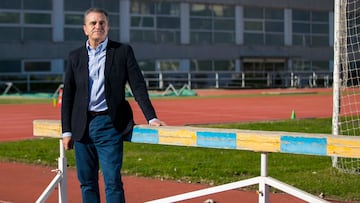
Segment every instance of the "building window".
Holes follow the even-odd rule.
[[[329,61],[313,61],[301,59],[295,59],[297,60],[293,60],[293,70],[296,71],[322,71],[326,72],[329,71]]]
[[[30,10],[46,10],[44,11],[52,10],[52,0],[40,0],[42,1],[36,0],[22,0],[23,4],[23,9]]]
[[[0,8],[5,9],[20,9],[21,7],[21,0],[1,0],[0,3]]]
[[[17,72],[21,72],[21,61],[19,60],[0,60],[1,73]]]
[[[284,45],[284,11],[281,9],[263,8],[259,8],[245,7],[244,10],[244,40],[245,44],[252,45]]]
[[[207,43],[205,44],[214,43],[235,43],[235,13],[234,6],[217,5],[203,4],[192,4],[190,14],[190,34],[192,43]]]
[[[27,24],[37,24],[50,25],[51,23],[51,14],[47,13],[25,13],[24,16],[24,23]]]
[[[0,15],[0,24],[19,24],[20,22],[20,13],[16,12],[1,12]]]
[[[130,30],[132,42],[142,42],[165,43],[180,43],[180,9],[178,3],[162,2],[140,1],[131,1],[131,7],[130,11],[131,17],[131,26]]]
[[[41,41],[52,41],[52,0],[36,1],[38,0],[14,0],[16,1],[3,0],[0,4],[0,25],[3,36],[0,40],[3,41],[28,41],[32,40]]]
[[[233,71],[235,70],[235,61],[233,60],[196,60],[196,59],[191,61],[190,68],[191,71]]]
[[[180,67],[180,61],[178,60],[161,60],[157,61],[157,70],[160,71],[178,71]]]
[[[50,72],[51,70],[51,62],[49,61],[25,61],[24,63],[24,67],[23,72]]]
[[[142,71],[155,71],[155,62],[151,60],[152,61],[148,60],[139,60],[138,63],[139,66]]]
[[[329,21],[328,12],[301,11],[303,10],[293,10],[292,15],[293,25],[292,23],[293,31],[293,45],[310,46],[329,46]]]

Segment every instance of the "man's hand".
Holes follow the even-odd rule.
[[[149,124],[150,126],[154,126],[158,127],[161,126],[165,126],[166,125],[165,122],[162,121],[158,119],[155,119],[151,120]]]
[[[73,149],[73,144],[74,144],[72,139],[70,135],[69,137],[63,137],[62,140],[63,145],[65,149],[65,150],[69,150]]]

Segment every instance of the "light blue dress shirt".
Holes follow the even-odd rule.
[[[106,49],[108,41],[107,37],[106,40],[99,45],[95,50],[87,42],[86,45],[88,52],[89,60],[88,64],[89,74],[89,94],[90,92],[89,99],[88,110],[97,112],[106,110],[108,108],[106,103],[105,94],[105,89],[104,84],[105,80],[104,73],[106,57]]]

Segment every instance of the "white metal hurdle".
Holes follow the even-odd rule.
[[[324,203],[328,201],[287,184],[268,176],[267,169],[267,154],[273,152],[314,155],[327,156],[335,156],[360,158],[360,137],[344,136],[338,136],[323,134],[311,134],[288,132],[279,132],[257,131],[229,129],[200,128],[181,126],[174,127],[168,126],[156,127],[152,127],[145,125],[139,125],[134,127],[132,142],[143,143],[171,145],[200,147],[233,149],[261,152],[261,169],[260,176],[222,185],[155,200],[148,201],[147,203],[170,203],[207,195],[253,185],[258,184],[258,197],[259,203],[269,203],[269,186],[273,187],[307,202],[316,203]],[[40,197],[37,202],[44,202],[57,184],[59,187],[59,203],[67,203],[66,160],[64,153],[64,149],[60,140],[60,155],[58,163],[57,175]],[[61,129],[60,121],[50,120],[34,120],[33,124],[34,136],[56,137],[60,139]]]

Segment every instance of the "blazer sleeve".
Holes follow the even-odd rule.
[[[72,62],[71,56],[69,53],[68,61],[65,73],[63,91],[63,97],[61,109],[61,116],[62,132],[72,132],[71,123],[71,116],[74,91],[74,74],[71,66]]]
[[[129,45],[127,45],[126,55],[127,60],[126,61],[128,76],[128,81],[134,97],[148,122],[152,119],[157,118],[157,116],[153,106],[149,98],[149,96],[146,84],[142,73],[139,67],[134,54],[132,47]]]

